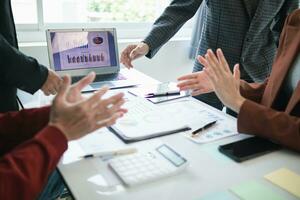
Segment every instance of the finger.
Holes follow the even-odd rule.
[[[197,90],[193,90],[191,94],[193,96],[197,96],[203,94],[205,94],[211,92],[205,89],[199,89]]]
[[[123,100],[124,94],[122,93],[118,93],[120,94],[117,94],[107,99],[102,100],[102,102],[99,102],[99,106],[106,107],[112,104],[113,104],[113,105],[117,103],[121,100]]]
[[[234,74],[233,75],[236,81],[240,81],[240,75],[239,64],[236,64],[234,67]]]
[[[210,50],[208,50],[208,53],[206,55],[207,62],[211,65],[210,66],[215,73],[216,75],[220,76],[222,74],[221,67],[218,65],[220,65],[217,60],[217,58],[216,58],[214,53]]]
[[[214,66],[218,67],[220,65],[218,60],[216,56],[212,50],[210,49],[209,48],[208,53],[209,57],[212,63],[213,65],[214,63]]]
[[[103,120],[102,120],[96,123],[96,127],[95,130],[103,127],[107,127],[111,126],[116,123],[116,120],[124,115],[122,114],[124,113],[118,112],[120,113],[116,113],[111,117],[107,119]]]
[[[129,46],[122,52],[121,57],[121,63],[123,63],[128,69],[133,67],[131,63],[130,57],[129,55],[131,51],[133,48],[132,44],[131,46]]]
[[[95,113],[95,117],[97,121],[101,121],[107,119],[111,117],[116,113],[122,113],[124,114],[128,112],[128,110],[120,107],[119,105],[119,107],[115,107],[110,109],[104,108],[100,109],[99,108],[100,112]]]
[[[217,49],[217,54],[219,62],[221,63],[223,67],[226,71],[227,72],[231,72],[227,61],[221,49]]]
[[[56,97],[57,100],[62,100],[66,98],[66,95],[71,83],[71,81],[70,76],[66,75],[68,76],[64,76],[62,79],[62,81],[63,81]]]
[[[45,96],[49,96],[50,94],[48,90],[49,89],[45,89],[43,92]]]
[[[197,73],[190,73],[192,74],[185,75],[178,78],[176,79],[179,81],[188,80],[189,79],[193,79],[197,78]]]
[[[56,82],[55,80],[54,87],[55,88],[53,88],[56,94],[58,92],[62,83],[62,79],[59,77],[58,77]]]
[[[116,102],[113,106],[109,108],[109,112],[112,114],[120,110],[122,105],[126,102],[125,101],[124,99],[119,100],[121,101]]]
[[[52,95],[56,95],[57,93],[54,86],[52,87],[54,88],[49,89],[49,93]]]
[[[202,57],[204,56],[199,55],[197,58],[200,64],[201,64],[205,67],[210,67],[209,63],[207,62],[206,58]]]
[[[180,88],[181,91],[194,90],[200,89],[204,88],[204,87],[198,84],[193,84],[195,85],[191,85],[183,87]]]
[[[85,99],[83,103],[87,105],[92,108],[96,107],[94,106],[98,104],[101,98],[109,89],[107,86],[105,86],[103,87],[96,92],[91,96],[89,98]]]
[[[189,80],[183,81],[177,84],[177,87],[182,88],[180,87],[185,87],[197,84],[199,82],[197,80],[193,79]]]
[[[213,87],[215,87],[217,80],[215,73],[212,69],[213,68],[205,68],[203,69],[204,73],[206,73],[207,76],[209,80],[213,85]]]
[[[141,47],[138,46],[132,50],[129,56],[131,60],[133,60],[140,56],[141,52],[140,54],[141,50]]]
[[[217,67],[213,65],[215,64],[212,63],[212,61],[209,55],[207,54],[206,53],[205,58],[207,62],[209,67],[207,67],[205,68],[211,72],[213,72],[215,76],[218,75],[220,75],[220,73],[218,73]]]
[[[90,72],[89,74],[80,80],[76,83],[74,84],[74,88],[78,90],[79,91],[80,91],[85,87],[93,82],[96,76],[95,72]]]

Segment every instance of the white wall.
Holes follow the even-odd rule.
[[[183,39],[181,40],[173,40],[167,43],[158,53],[154,58],[150,59],[143,57],[134,62],[134,66],[139,70],[150,76],[155,78],[161,81],[168,81],[175,80],[180,75],[191,72],[193,64],[192,60],[188,59],[189,47],[189,39]],[[46,47],[46,43],[20,43],[20,50],[27,55],[35,57],[39,62],[47,66],[49,65],[47,48]],[[125,41],[121,41],[119,44],[119,53],[131,42]]]

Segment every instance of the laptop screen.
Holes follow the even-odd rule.
[[[52,49],[51,54],[53,63],[52,64],[55,71],[62,71],[84,69],[88,69],[106,67],[114,67],[118,65],[117,60],[115,39],[116,39],[113,31],[91,31],[84,30],[80,31],[60,31],[62,32],[56,31],[50,32],[50,44]]]

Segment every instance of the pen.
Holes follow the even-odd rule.
[[[123,155],[132,154],[137,152],[137,149],[133,147],[128,147],[130,148],[125,148],[112,150],[106,151],[97,152],[90,154],[86,154],[88,155],[81,156],[81,158],[90,158],[95,157],[112,156],[116,156]]]
[[[170,92],[160,93],[148,93],[146,97],[147,98],[159,97],[168,96],[176,95],[180,95],[180,91],[168,91]]]
[[[138,85],[126,85],[122,86],[113,86],[109,87],[110,90],[121,89],[129,88],[137,86]],[[93,89],[81,91],[81,93],[84,93],[82,94],[87,93],[92,93],[98,91],[100,88],[96,89]]]
[[[195,129],[192,133],[192,136],[195,136],[196,135],[200,132],[209,128],[214,125],[217,121],[216,119],[215,121],[213,121],[196,130]]]

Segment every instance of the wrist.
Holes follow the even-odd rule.
[[[49,126],[55,127],[57,129],[65,136],[68,141],[72,140],[71,139],[71,137],[70,139],[64,127],[58,123],[55,123],[49,122],[48,125]]]
[[[143,41],[142,43],[144,46],[146,53],[146,54],[149,53],[150,49],[149,45],[145,42]]]
[[[150,51],[150,46],[147,42],[143,41],[140,43],[144,46],[146,54],[148,54]]]
[[[243,97],[241,96],[238,98],[237,99],[234,106],[233,110],[238,113],[239,113],[240,110],[242,106],[246,99]]]

